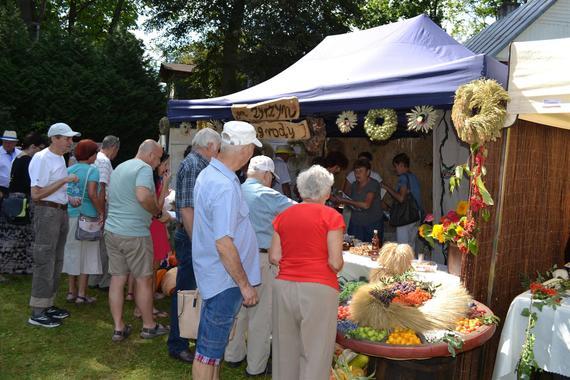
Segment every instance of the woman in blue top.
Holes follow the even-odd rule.
[[[104,192],[99,192],[99,172],[96,166],[92,165],[97,157],[98,145],[92,140],[86,139],[79,142],[74,151],[77,163],[68,168],[68,174],[74,174],[79,178],[78,182],[68,184],[67,192],[69,199],[68,211],[69,219],[69,230],[64,251],[63,272],[69,274],[69,289],[66,301],[78,304],[87,304],[95,302],[95,298],[89,297],[86,293],[89,275],[101,274],[100,241],[79,241],[75,237],[79,214],[99,219],[103,224],[104,216]]]
[[[416,176],[410,170],[410,158],[404,153],[400,153],[395,156],[392,161],[395,171],[399,178],[396,191],[383,183],[381,185],[396,201],[402,203],[405,199],[408,193],[412,195],[420,212],[420,217],[418,220],[403,226],[396,227],[397,242],[400,244],[409,244],[415,252],[415,242],[417,238],[417,233],[418,223],[423,214],[423,209],[421,201],[421,195],[419,182]]]

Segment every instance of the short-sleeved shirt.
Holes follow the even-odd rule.
[[[98,184],[99,180],[99,172],[96,166],[83,163],[77,163],[68,168],[68,174],[74,174],[79,178],[78,182],[68,184],[67,193],[69,197],[82,198],[80,207],[74,207],[70,204],[68,208],[68,215],[71,217],[77,217],[81,214],[92,217],[96,217],[98,214],[88,194],[88,187],[84,187],[90,182],[94,182]]]
[[[136,158],[126,161],[121,164],[113,171],[109,188],[108,213],[105,226],[105,230],[120,235],[135,237],[151,236],[149,228],[152,220],[152,215],[142,207],[136,197],[136,187],[145,187],[155,195],[155,188],[152,168],[142,160]]]
[[[257,180],[253,178],[248,178],[241,186],[242,192],[250,212],[250,220],[255,232],[259,248],[262,249],[269,249],[272,237],[274,232],[272,222],[277,215],[289,207],[297,203],[273,189],[262,184]]]
[[[51,152],[48,147],[37,153],[33,156],[28,169],[31,187],[37,187],[44,188],[59,180],[60,180],[68,176],[67,169],[64,157]],[[64,184],[53,193],[48,196],[40,199],[44,201],[49,201],[61,204],[68,204],[67,191],[67,184]]]
[[[346,181],[348,182],[352,185],[356,180],[355,174],[353,169],[352,171],[350,171],[346,177]],[[378,173],[374,171],[370,171],[370,178],[375,180],[379,182],[380,183],[382,182],[382,178],[379,173]],[[380,193],[380,197],[382,200],[385,194],[386,194],[386,190],[382,188],[381,187]]]
[[[374,194],[373,202],[368,209],[356,209],[352,211],[350,222],[355,225],[364,226],[374,223],[382,219],[383,213],[381,207],[380,188],[380,183],[374,179],[370,178],[367,184],[361,189],[358,188],[358,182],[355,181],[351,186],[351,192],[350,196],[354,201],[364,202],[369,192]]]
[[[194,197],[193,197],[196,180],[201,171],[208,166],[209,161],[198,153],[193,151],[191,151],[181,163],[178,170],[176,178],[175,201],[177,219],[181,224],[183,221],[180,212],[182,208],[194,207]]]
[[[213,158],[210,163],[198,176],[194,190],[194,220],[192,240],[192,260],[198,286],[204,299],[209,299],[222,292],[237,285],[225,268],[216,249],[216,241],[226,236],[231,238],[239,254],[241,263],[251,286],[260,285],[261,277],[258,247],[255,234],[249,218],[249,210],[242,193],[237,176],[221,162]]]
[[[282,184],[287,184],[291,182],[291,180],[287,164],[281,157],[276,157],[273,159],[275,168],[275,173],[279,178],[279,180],[274,182],[273,189],[283,194]]]
[[[106,185],[106,195],[108,198],[108,188],[110,183],[110,179],[113,169],[110,159],[102,152],[98,152],[97,157],[94,163],[94,165],[98,168],[99,172],[99,182]]]
[[[0,186],[7,188],[9,187],[11,171],[12,164],[14,160],[18,157],[22,150],[15,148],[12,152],[8,153],[1,144],[2,143],[0,139]]]
[[[338,290],[337,274],[328,265],[328,251],[327,236],[329,231],[344,229],[345,225],[342,215],[332,208],[320,204],[302,203],[290,207],[276,217],[273,223],[275,230],[279,235],[281,241],[282,255],[279,265],[279,274],[276,278],[289,281],[318,283],[330,286]]]
[[[423,210],[422,202],[421,193],[419,182],[415,174],[409,172],[399,175],[396,192],[400,191],[401,186],[405,186],[410,191],[414,198],[417,203],[418,209]]]

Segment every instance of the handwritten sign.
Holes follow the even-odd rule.
[[[287,120],[298,119],[300,115],[300,107],[298,99],[295,97],[290,97],[267,101],[251,105],[244,105],[237,104],[232,106],[231,111],[235,120],[239,120],[253,122]]]
[[[310,132],[308,124],[306,121],[295,123],[283,121],[277,121],[273,122],[267,122],[255,123],[253,124],[256,129],[258,138],[263,139],[272,139],[295,140],[306,140],[310,138]]]

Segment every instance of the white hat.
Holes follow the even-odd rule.
[[[262,143],[256,138],[256,131],[254,127],[250,124],[246,122],[240,121],[229,121],[224,124],[222,133],[221,134],[222,142],[232,145],[247,145],[252,143],[259,147],[262,147]]]
[[[275,172],[275,168],[273,160],[269,157],[262,155],[258,155],[260,156],[255,156],[251,158],[250,163],[249,161],[248,171],[269,171],[274,175],[277,180],[281,180],[280,179]]]
[[[18,141],[18,139],[16,131],[9,130],[5,130],[1,138],[0,138],[1,140],[10,141]]]
[[[81,133],[73,131],[67,124],[63,123],[56,123],[52,125],[51,125],[48,131],[48,137],[57,136],[73,137],[77,136],[81,136]]]

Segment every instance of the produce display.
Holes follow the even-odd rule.
[[[404,345],[416,345],[421,344],[420,338],[416,334],[413,330],[396,328],[389,336],[386,342],[387,344]]]
[[[382,330],[377,330],[370,327],[358,327],[352,330],[347,333],[347,336],[357,339],[366,340],[373,342],[380,342],[385,340],[388,334],[388,331],[384,329]]]
[[[368,256],[370,251],[372,250],[372,246],[371,244],[363,243],[365,244],[360,244],[356,246],[351,247],[347,250],[352,254],[353,254],[361,256]]]

